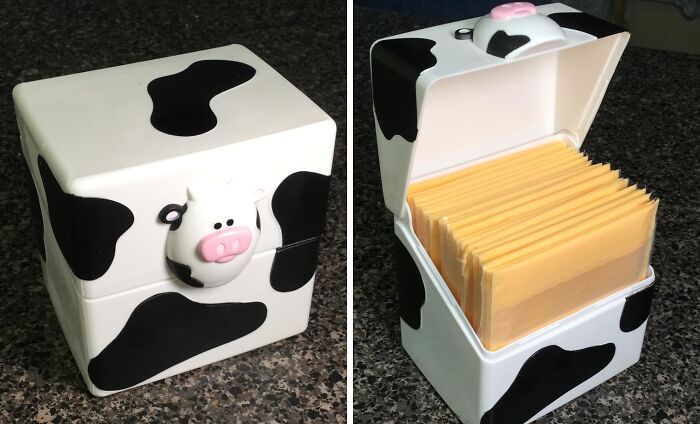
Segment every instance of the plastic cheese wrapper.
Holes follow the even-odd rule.
[[[464,170],[421,183],[414,184],[409,187],[409,204],[414,211],[414,226],[420,227],[418,223],[422,223],[422,214],[423,208],[432,206],[442,201],[447,197],[463,194],[461,198],[469,190],[477,190],[495,180],[501,180],[505,175],[506,179],[509,173],[513,173],[525,167],[531,168],[537,166],[541,160],[557,152],[561,154],[565,145],[557,143],[553,147],[559,147],[559,149],[547,148],[532,149],[532,153],[528,151],[498,159],[492,163],[486,162]],[[433,180],[442,182],[437,185]],[[418,232],[422,228],[417,228]]]
[[[572,199],[596,184],[604,184],[617,180],[617,174],[609,173],[609,168],[598,166],[566,174],[553,181],[546,181],[530,186],[526,189],[507,196],[499,196],[482,203],[485,207],[479,209],[476,213],[466,214],[462,213],[443,217],[440,223],[439,237],[447,250],[443,255],[442,249],[433,253],[446,257],[443,268],[443,274],[449,279],[456,274],[458,262],[453,259],[462,257],[463,247],[449,249],[448,244],[465,241],[464,237],[476,234],[471,231],[495,222],[508,224],[512,220],[526,214],[539,213],[563,200]],[[451,234],[458,234],[463,237],[457,239]],[[497,231],[494,227],[490,232]]]
[[[574,225],[580,220],[600,212],[600,205],[610,204],[620,197],[624,197],[642,194],[632,186],[620,191],[616,191],[626,184],[626,180],[620,180],[618,184],[599,188],[563,204],[543,210],[542,212],[518,221],[500,231],[478,236],[471,240],[467,239],[470,244],[466,246],[464,239],[460,244],[460,254],[463,259],[459,263],[457,274],[464,279],[464,295],[461,300],[470,303],[462,305],[475,329],[478,330],[479,324],[480,305],[481,291],[480,285],[476,283],[480,277],[479,263],[515,250],[523,246],[527,246],[529,242],[543,238],[564,227]]]
[[[483,202],[501,195],[517,193],[547,179],[547,176],[555,178],[573,170],[585,162],[584,158],[565,155],[561,151],[558,155],[535,158],[530,162],[520,163],[503,168],[497,167],[485,170],[479,174],[472,176],[465,181],[458,180],[446,185],[441,189],[434,189],[411,197],[416,213],[414,220],[418,238],[430,254],[433,261],[439,264],[439,220],[452,214],[463,213],[467,210],[485,208]]]
[[[584,229],[568,240],[545,249],[525,258],[491,268],[486,263],[480,282],[482,297],[481,323],[478,335],[487,349],[496,350],[542,326],[549,324],[646,277],[653,237],[653,232],[658,201],[655,200],[631,213],[601,225]]]
[[[412,213],[414,231],[487,350],[495,350],[645,278],[648,268],[658,202],[623,178],[607,164],[593,164],[585,156],[563,142],[552,142],[413,184],[409,188],[408,203]]]

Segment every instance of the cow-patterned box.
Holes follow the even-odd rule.
[[[37,192],[43,226],[38,238],[46,285],[68,343],[91,393],[104,395],[157,380],[265,345],[304,331],[308,322],[316,265],[325,216],[336,127],[329,116],[267,64],[243,46],[233,45],[161,59],[21,84],[13,91],[23,151]]]
[[[384,198],[387,208],[393,213],[397,245],[396,253],[402,346],[436,390],[464,423],[520,423],[532,421],[592,388],[639,361],[653,291],[654,273],[650,267],[648,278],[493,352],[485,349],[413,230],[411,212],[406,201],[408,184],[459,169],[555,139],[580,148],[630,35],[619,27],[560,4],[538,6],[520,2],[495,7],[489,15],[402,34],[374,42],[371,52],[372,81],[377,139]]]

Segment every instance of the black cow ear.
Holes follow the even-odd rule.
[[[173,231],[178,229],[181,223],[182,217],[187,209],[187,204],[181,205],[173,204],[169,204],[162,208],[158,215],[160,221],[165,224],[170,224],[170,230]]]

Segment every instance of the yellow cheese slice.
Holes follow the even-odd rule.
[[[466,202],[478,193],[486,193],[493,191],[493,187],[499,187],[503,190],[507,187],[519,183],[522,178],[536,178],[539,170],[546,170],[550,172],[556,172],[561,168],[584,160],[581,155],[572,149],[568,148],[564,150],[559,150],[527,162],[519,163],[515,166],[504,168],[490,168],[485,170],[478,175],[464,180],[459,180],[442,186],[437,190],[426,191],[409,199],[409,206],[411,206],[415,231],[420,241],[427,247],[426,237],[430,220],[426,215],[434,216],[440,213],[441,209],[455,207]]]
[[[504,163],[496,163],[488,162],[464,169],[455,173],[437,177],[436,180],[442,180],[454,174],[462,174],[458,177],[422,190],[413,189],[414,185],[409,186],[409,194],[407,198],[409,205],[412,209],[469,189],[478,188],[510,173],[518,172],[522,170],[548,166],[547,163],[558,158],[571,156],[579,153],[562,143],[552,143],[549,148],[525,150]],[[433,179],[417,183],[415,185],[426,185]],[[503,160],[511,157],[506,155]]]
[[[446,231],[453,231],[450,229],[461,226],[466,218],[470,220],[469,216],[476,213],[494,214],[501,211],[510,210],[520,214],[534,210],[537,206],[536,200],[551,195],[550,199],[565,199],[583,191],[591,190],[587,187],[594,187],[612,182],[618,179],[618,172],[610,172],[610,165],[597,164],[587,167],[582,171],[575,167],[551,180],[547,179],[535,184],[525,183],[505,196],[497,196],[486,193],[474,198],[473,206],[465,208],[444,211],[439,221],[434,219],[429,228],[428,251],[432,260],[439,263],[440,257],[440,226],[446,226]]]
[[[434,245],[439,242],[439,221],[455,214],[468,214],[475,210],[484,209],[486,200],[493,203],[505,198],[511,198],[526,190],[530,190],[534,187],[540,187],[548,182],[571,177],[577,173],[585,172],[588,167],[589,163],[584,157],[576,155],[563,158],[561,163],[554,163],[540,167],[523,170],[517,173],[506,174],[502,178],[488,181],[470,190],[456,193],[452,196],[441,201],[418,208],[420,212],[417,223],[424,246],[434,260],[439,260],[439,248]]]
[[[482,247],[475,247],[464,255],[463,261],[465,265],[462,274],[465,286],[471,295],[471,301],[466,304],[473,308],[471,312],[476,327],[480,327],[481,308],[483,295],[482,288],[477,282],[481,281],[483,267],[489,266],[494,267],[521,259],[547,248],[556,248],[557,244],[568,237],[573,236],[583,227],[608,220],[632,210],[650,201],[648,195],[641,190],[631,187],[599,204],[595,204],[589,208],[584,208],[580,211],[573,211],[553,220],[549,224],[537,226],[531,229],[526,229],[503,240],[496,241]]]
[[[410,203],[417,206],[424,206],[469,189],[480,188],[485,184],[492,184],[495,179],[506,177],[515,173],[534,169],[545,168],[557,163],[563,159],[581,156],[579,152],[571,148],[563,148],[543,151],[536,155],[523,157],[501,166],[493,166],[489,163],[485,163],[491,166],[480,168],[478,172],[469,174],[429,189],[423,190],[408,197]],[[465,168],[469,171],[473,168]]]
[[[637,206],[631,211],[626,208],[624,212],[606,211],[600,219],[591,219],[584,225],[578,225],[563,234],[535,243],[540,248],[523,257],[508,261],[502,259],[483,265],[481,286],[483,302],[480,323],[479,336],[487,349],[495,350],[518,338],[573,312],[623,287],[639,281],[646,275],[658,201],[654,200]],[[563,284],[568,288],[584,285],[586,290],[578,289],[576,299],[561,300],[562,292],[556,289]],[[533,298],[539,307],[528,308],[527,320],[513,309],[527,300],[533,306]],[[505,320],[506,324],[498,323],[499,319]],[[522,319],[523,324],[518,323],[518,318]],[[551,244],[557,238],[556,245]]]
[[[491,269],[496,269],[522,260],[543,250],[554,247],[561,243],[578,236],[583,229],[604,225],[609,222],[613,222],[641,208],[650,207],[651,201],[648,194],[640,190],[636,190],[628,196],[624,196],[600,207],[582,212],[572,217],[545,227],[538,231],[533,232],[508,243],[498,246],[483,253],[473,252],[475,259],[479,261],[482,266],[487,266]]]
[[[411,184],[408,191],[408,197],[409,199],[419,193],[462,178],[471,177],[486,169],[510,166],[522,162],[526,162],[544,154],[556,151],[560,151],[572,148],[562,141],[556,141],[548,143],[495,159],[437,177]]]
[[[545,225],[549,225],[556,219],[565,214],[589,208],[610,200],[610,196],[620,192],[627,187],[627,180],[616,180],[610,184],[601,186],[581,195],[574,194],[562,203],[557,205],[557,199],[550,203],[543,199],[538,199],[528,213],[518,214],[509,209],[488,217],[474,216],[472,220],[456,230],[446,231],[448,226],[441,226],[440,233],[442,274],[449,287],[454,286],[459,294],[460,304],[468,318],[475,325],[475,321],[471,313],[477,293],[472,286],[471,274],[464,274],[465,269],[470,263],[472,250],[491,246],[496,241],[504,242],[509,238],[517,237],[527,230],[535,230]],[[635,190],[632,186],[627,190]]]

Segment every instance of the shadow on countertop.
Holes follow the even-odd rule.
[[[346,422],[346,58],[346,7],[327,3],[292,1],[181,2],[173,1],[146,2],[134,1],[97,2],[71,0],[62,2],[11,2],[0,8],[0,167],[0,213],[4,220],[0,229],[0,289],[4,298],[0,305],[0,422],[145,422],[239,421],[250,422],[291,421]],[[28,190],[24,182],[23,161],[11,97],[12,87],[18,83],[195,51],[235,43],[242,43],[264,59],[333,117],[338,127],[327,222],[314,291],[309,328],[302,334],[165,380],[103,398],[93,397],[86,389],[66,343],[43,284],[39,262],[34,253]]]
[[[658,422],[700,422],[700,373],[700,334],[697,329],[700,318],[700,245],[700,57],[628,47],[623,56],[584,145],[584,149],[598,161],[610,162],[632,180],[646,186],[661,199],[652,263],[659,282],[640,362],[615,377],[540,419],[541,423]],[[354,13],[354,238],[354,422],[459,422],[407,355],[401,346],[392,252],[394,240],[392,218],[383,203],[377,156],[369,71],[369,48],[375,39],[443,23],[434,20],[355,8]]]

